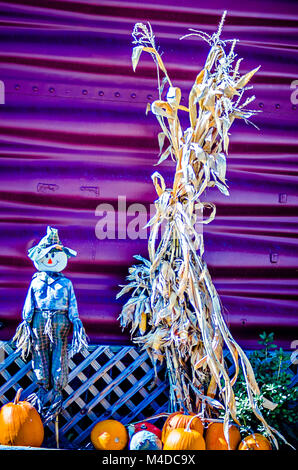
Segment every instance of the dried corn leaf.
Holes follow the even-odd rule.
[[[158,172],[154,172],[151,177],[152,180],[155,187],[156,191],[159,196],[164,192],[166,188],[164,178]],[[161,185],[158,183],[158,179],[160,181]]]
[[[170,144],[167,149],[163,152],[158,161],[156,165],[159,165],[168,158],[171,154],[172,147]]]
[[[237,89],[243,88],[250,80],[255,73],[259,70],[261,66],[259,66],[257,67],[251,71],[244,75],[236,82],[235,87]]]
[[[132,55],[132,61],[133,71],[135,71],[138,64],[141,53],[143,50],[143,46],[137,46],[133,48]]]
[[[160,154],[162,151],[162,150],[166,136],[167,135],[163,132],[160,132],[158,135],[158,141]]]
[[[143,50],[150,53],[154,54],[157,60],[159,66],[161,70],[165,73],[167,73],[165,67],[161,58],[159,54],[156,50],[155,48],[151,47],[144,47]]]

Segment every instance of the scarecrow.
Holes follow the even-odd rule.
[[[37,392],[32,394],[27,397],[42,415],[45,421],[52,419],[60,413],[62,402],[62,391],[68,380],[68,369],[67,338],[73,323],[73,336],[71,354],[79,352],[83,347],[87,347],[87,338],[82,322],[79,317],[77,303],[72,282],[61,273],[67,265],[68,258],[76,256],[76,251],[66,247],[60,242],[57,229],[47,226],[47,233],[36,246],[32,247],[28,252],[29,257],[38,271],[33,276],[27,294],[22,313],[23,322],[18,326],[13,339],[16,343],[17,349],[22,351],[23,358],[32,352],[32,366],[37,380],[38,388]],[[46,408],[45,404],[49,390],[53,390],[51,405]]]

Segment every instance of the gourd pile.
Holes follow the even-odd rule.
[[[90,435],[90,440],[96,450],[104,450],[116,451],[125,449],[134,450],[226,450],[271,450],[272,447],[269,440],[263,435],[256,433],[246,436],[242,441],[239,429],[234,425],[229,425],[228,443],[225,437],[223,423],[218,420],[214,420],[208,424],[195,414],[188,414],[181,412],[167,413],[167,417],[161,430],[156,426],[148,422],[133,423],[125,426],[119,421],[112,419],[103,420],[94,425]],[[42,421],[36,409],[26,400],[20,402],[21,389],[19,389],[14,400],[2,406],[0,410],[0,445],[9,446],[41,447],[44,439],[44,429]]]
[[[245,436],[242,440],[240,432],[237,426],[230,424],[228,430],[228,443],[225,437],[223,422],[213,421],[205,428],[202,420],[196,414],[186,414],[182,412],[176,412],[168,415],[161,430],[147,421],[133,425],[124,426],[121,422],[111,419],[101,421],[95,425],[91,433],[91,440],[95,449],[100,450],[121,450],[125,449],[134,450],[240,450],[273,450],[270,442],[266,437],[258,433]]]
[[[141,262],[129,268],[128,284],[123,286],[117,297],[129,293],[130,297],[123,307],[119,318],[122,328],[130,327],[132,340],[148,353],[155,369],[158,361],[165,361],[170,387],[170,411],[201,412],[202,418],[217,417],[220,409],[224,410],[224,436],[228,442],[231,419],[239,425],[233,388],[241,366],[245,379],[249,405],[263,426],[273,444],[278,447],[275,434],[280,434],[268,425],[256,403],[256,396],[261,394],[250,363],[244,352],[234,339],[223,318],[221,302],[203,257],[204,249],[203,234],[195,230],[196,223],[208,224],[215,218],[216,206],[212,203],[199,201],[206,188],[216,187],[225,195],[229,195],[226,177],[226,160],[229,144],[229,130],[235,119],[243,119],[246,123],[257,111],[246,108],[256,97],[243,98],[245,94],[251,87],[246,85],[260,67],[240,76],[239,68],[242,58],[236,59],[235,47],[237,40],[224,40],[220,38],[226,13],[224,12],[217,30],[213,35],[192,29],[190,35],[198,36],[209,44],[210,50],[204,66],[197,76],[188,96],[188,107],[181,105],[181,90],[173,85],[157,47],[151,26],[140,23],[134,25],[132,63],[135,71],[142,52],[147,52],[152,56],[157,68],[159,99],[146,106],[156,117],[161,128],[158,138],[160,149],[159,165],[169,157],[176,163],[172,187],[167,188],[161,173],[154,172],[152,178],[158,197],[155,203],[156,213],[149,222],[148,260],[136,254],[135,258]],[[223,356],[224,347],[228,350],[234,364],[235,374],[230,378]],[[189,115],[189,127],[183,130],[179,118],[181,112]],[[198,218],[197,213],[212,210],[207,217]],[[263,406],[273,409],[275,404],[265,400]],[[164,229],[159,241],[158,235],[161,225]]]

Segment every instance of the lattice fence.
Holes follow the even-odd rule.
[[[59,437],[61,447],[72,449],[93,449],[90,439],[90,433],[95,423],[101,420],[110,418],[120,420],[124,425],[150,417],[168,411],[169,394],[167,381],[165,375],[165,366],[157,366],[157,379],[154,384],[154,371],[150,360],[146,352],[140,352],[137,348],[130,346],[93,346],[69,359],[69,382],[63,392],[64,396],[63,409],[59,416]],[[36,390],[35,377],[31,367],[31,357],[25,362],[11,346],[9,342],[0,342],[0,406],[13,400],[18,389],[23,388],[21,399]],[[48,447],[55,447],[55,434],[54,423],[49,423],[45,428],[45,440],[43,446]],[[230,367],[229,373],[233,374],[233,366],[226,353],[225,359]],[[297,382],[297,371],[292,370],[293,375],[292,386]],[[48,400],[52,399],[49,393]]]
[[[69,362],[69,381],[63,392],[64,396],[63,409],[59,416],[59,430],[61,446],[76,449],[92,447],[90,443],[90,432],[95,423],[103,419],[111,418],[119,420],[125,425],[163,412],[168,410],[168,400],[167,383],[164,376],[164,367],[160,366],[156,369],[158,373],[156,383],[154,383],[154,371],[150,360],[146,352],[138,352],[135,347],[127,346],[90,346],[87,351],[75,355]],[[34,374],[31,367],[31,360],[30,355],[26,362],[13,350],[8,342],[2,342],[0,348],[0,406],[13,399],[17,390],[23,388],[21,399],[33,392],[36,388]],[[48,423],[45,430],[45,446],[55,446],[54,432],[54,423]],[[49,393],[48,400],[52,399]]]

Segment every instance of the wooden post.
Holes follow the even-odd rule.
[[[56,446],[58,450],[59,448],[59,415],[57,414],[55,421],[55,430]]]

